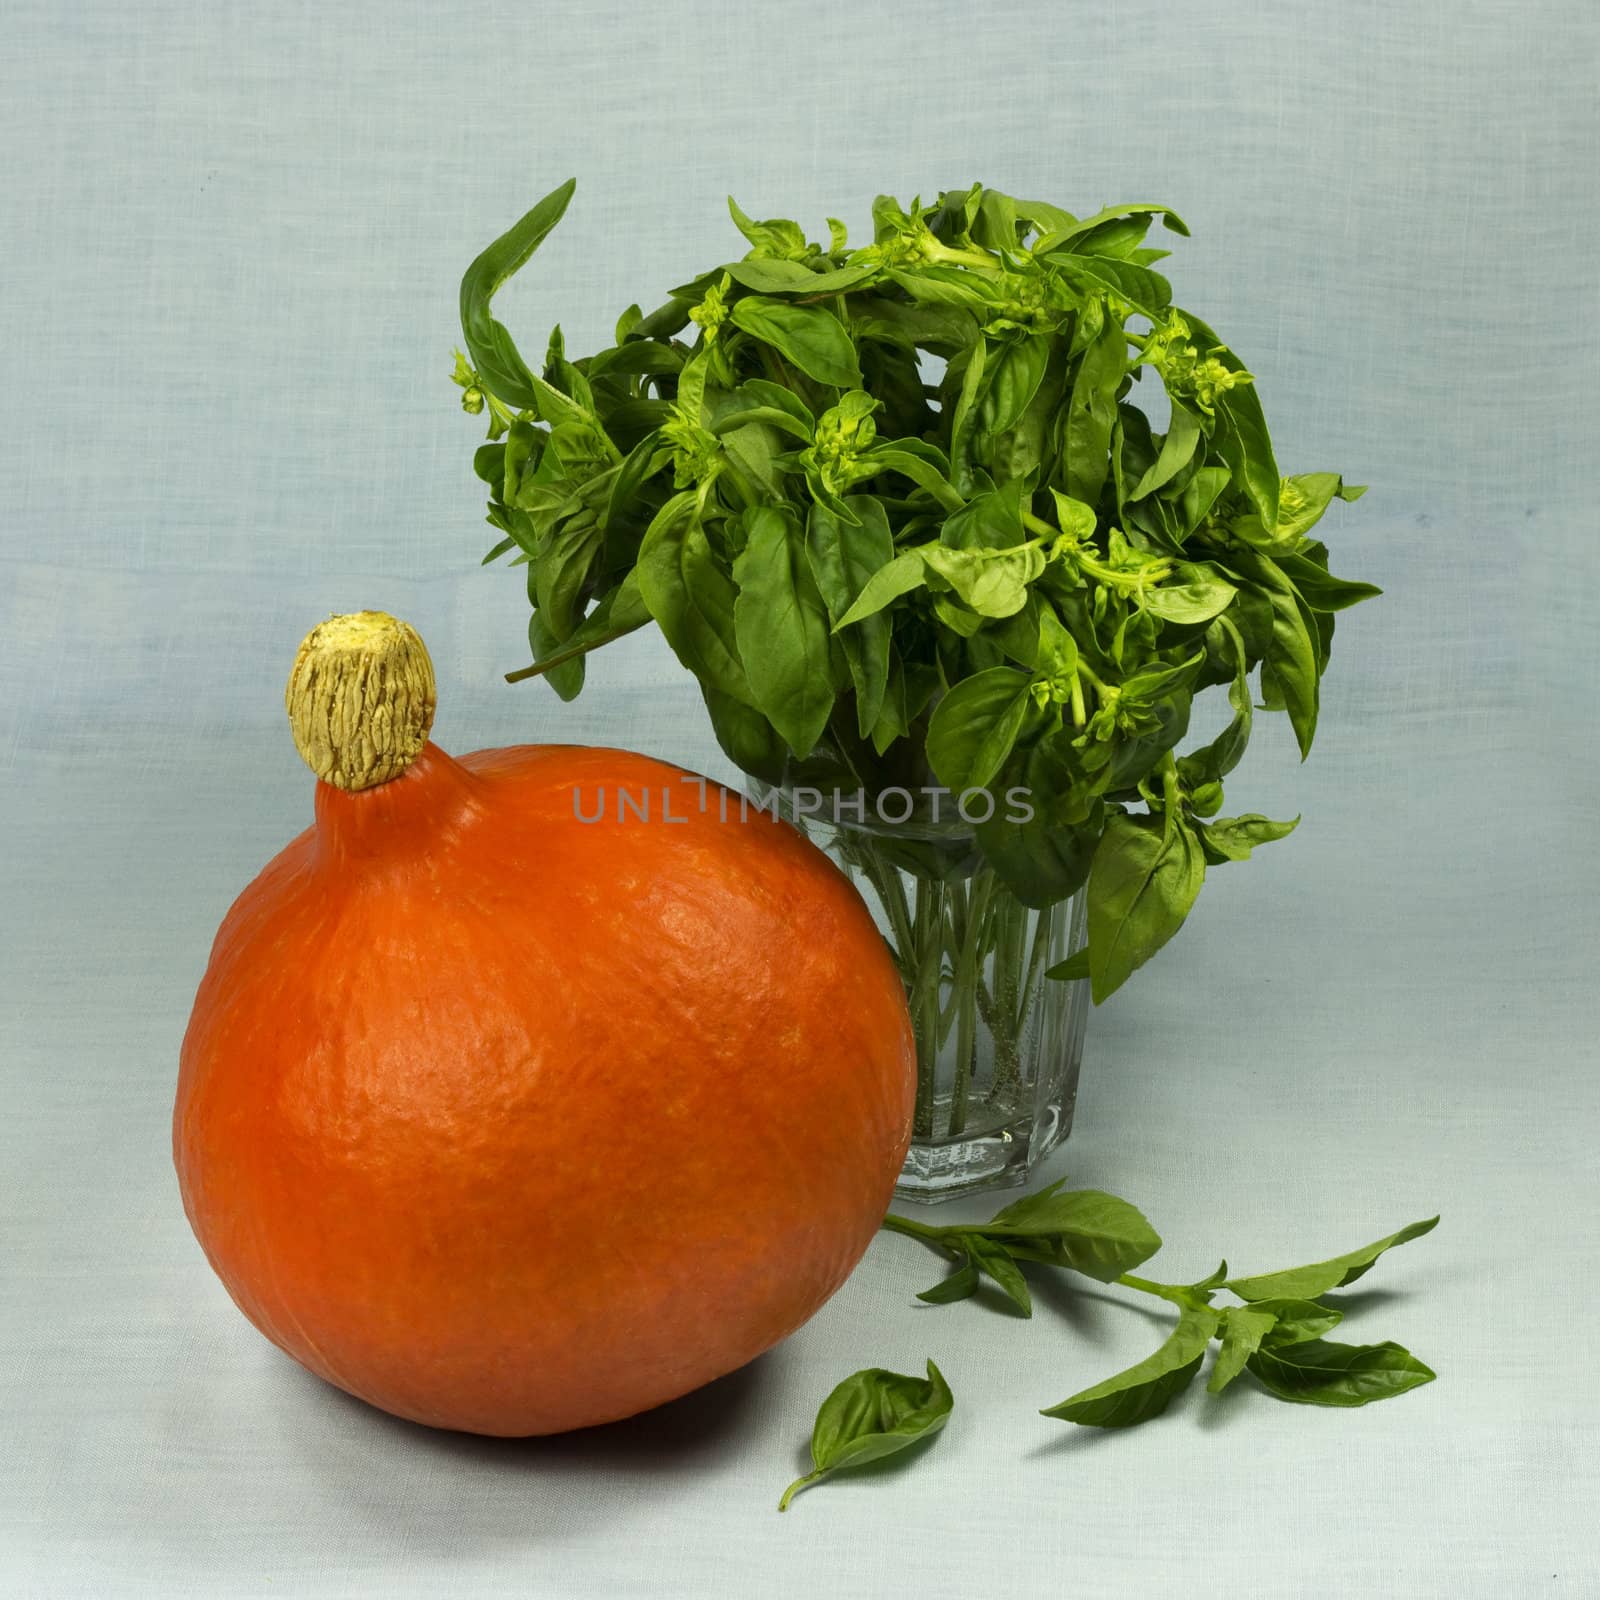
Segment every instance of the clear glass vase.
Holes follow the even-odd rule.
[[[810,790],[777,789],[751,782],[754,802],[783,816],[829,853],[858,887],[890,945],[905,981],[917,1042],[918,1076],[912,1143],[896,1193],[902,1199],[932,1202],[980,1190],[1023,1185],[1036,1165],[1069,1134],[1073,1116],[1089,1000],[1087,981],[1060,982],[1043,976],[1086,942],[1083,893],[1042,911],[1025,906],[985,865],[969,825],[919,816],[901,824],[857,821]]]

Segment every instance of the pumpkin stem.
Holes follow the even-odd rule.
[[[411,765],[427,742],[434,715],[436,698],[434,670],[423,640],[410,625],[384,612],[363,611],[331,617],[313,628],[301,643],[287,683],[285,702],[294,739],[301,757],[320,780],[348,792],[370,789],[397,777]]]

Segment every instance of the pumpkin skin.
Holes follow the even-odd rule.
[[[314,826],[288,845],[240,896],[221,925],[182,1047],[172,1141],[185,1210],[210,1263],[254,1326],[313,1373],[384,1410],[427,1425],[494,1435],[545,1434],[618,1419],[670,1400],[742,1365],[802,1325],[840,1287],[879,1227],[910,1141],[915,1052],[901,978],[861,899],[832,862],[788,825],[741,806],[738,796],[662,762],[616,750],[559,745],[484,751],[457,761],[429,743],[398,777],[355,793],[318,782]],[[620,790],[649,800],[649,821],[617,809]]]

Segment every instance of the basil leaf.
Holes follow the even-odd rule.
[[[1219,1394],[1244,1370],[1249,1359],[1273,1330],[1277,1319],[1275,1314],[1262,1307],[1229,1307],[1222,1314],[1222,1331],[1221,1346],[1207,1385],[1207,1391],[1212,1394]]]
[[[1047,969],[1044,975],[1049,979],[1065,982],[1085,980],[1090,977],[1089,952],[1086,944],[1063,961]]]
[[[1269,525],[1276,516],[1280,481],[1270,439],[1258,396],[1252,382],[1216,395],[1215,408],[1220,424],[1215,437],[1216,448],[1230,467],[1232,479],[1252,500],[1264,522]]]
[[[784,782],[788,766],[788,747],[762,713],[743,701],[719,691],[703,680],[700,689],[719,746],[737,768],[774,785]]]
[[[473,469],[476,476],[491,487],[492,492],[499,493],[505,477],[504,465],[507,448],[506,443],[484,444],[474,452]]]
[[[1163,829],[1161,817],[1111,816],[1095,853],[1088,881],[1088,922],[1092,994],[1097,1005],[1112,993],[1140,966],[1150,959],[1180,928],[1203,884],[1205,864],[1200,840],[1181,815],[1170,816],[1171,827]]]
[[[1248,859],[1254,846],[1282,839],[1294,831],[1300,820],[1299,816],[1287,822],[1274,821],[1258,814],[1246,814],[1236,817],[1218,818],[1204,825],[1201,837],[1207,861],[1213,864]]]
[[[1065,234],[1078,226],[1076,219],[1068,212],[1048,202],[1014,199],[1011,204],[1017,219],[1029,224],[1042,236],[1048,231],[1053,234]]]
[[[1141,248],[1150,226],[1150,217],[1127,216],[1109,219],[1096,225],[1073,241],[1072,249],[1075,254],[1113,256],[1143,265],[1170,256],[1170,251]]]
[[[1143,608],[1162,619],[1181,624],[1196,624],[1209,621],[1224,611],[1237,593],[1237,589],[1206,567],[1181,562],[1176,570],[1185,581],[1180,585],[1158,586],[1145,591],[1139,599]]]
[[[995,1282],[1009,1301],[1025,1317],[1032,1317],[1031,1294],[1020,1268],[1003,1246],[978,1232],[966,1240],[969,1261]]]
[[[1083,501],[1064,494],[1052,487],[1051,494],[1055,509],[1058,525],[1063,534],[1076,541],[1083,542],[1091,538],[1096,530],[1097,519],[1093,507]]]
[[[1326,567],[1302,554],[1293,553],[1277,556],[1277,563],[1307,607],[1318,612],[1336,612],[1382,594],[1382,589],[1368,583],[1337,578],[1327,571]]]
[[[472,261],[460,284],[460,315],[465,342],[480,381],[497,399],[512,407],[531,408],[537,404],[535,380],[518,351],[509,331],[490,314],[490,302],[500,286],[526,263],[563,216],[575,189],[575,179],[570,179],[552,191]]]
[[[756,251],[775,257],[803,254],[807,248],[807,239],[797,223],[788,219],[774,219],[758,222],[747,216],[730,195],[727,199],[730,217]]]
[[[1269,704],[1278,703],[1286,707],[1303,759],[1309,754],[1318,717],[1320,664],[1317,636],[1311,613],[1303,604],[1290,581],[1275,561],[1256,552],[1234,551],[1227,561],[1255,582],[1270,609],[1271,631],[1263,660],[1263,695]]]
[[[752,406],[718,415],[710,431],[719,436],[735,432],[753,422],[777,429],[802,443],[810,443],[813,431],[787,412],[769,407]]]
[[[1016,251],[1020,245],[1019,222],[1015,201],[996,190],[985,188],[980,196],[977,213],[971,225],[970,232],[973,241],[987,249]]]
[[[1217,451],[1228,464],[1234,483],[1250,498],[1266,528],[1277,526],[1281,481],[1256,386],[1251,382],[1217,393],[1214,408],[1218,425],[1212,438]],[[1244,372],[1243,364],[1206,323],[1185,309],[1181,314],[1198,340],[1215,347],[1216,358],[1231,372]]]
[[[1314,1300],[1294,1298],[1273,1298],[1252,1303],[1250,1309],[1271,1317],[1274,1323],[1261,1343],[1273,1348],[1319,1338],[1331,1331],[1342,1321],[1343,1313]],[[1237,1312],[1243,1308],[1229,1308]]]
[[[756,487],[769,503],[776,502],[783,506],[782,471],[780,441],[769,416],[749,418],[720,436],[723,448],[734,464]]]
[[[1123,300],[1134,310],[1157,321],[1161,320],[1171,300],[1171,286],[1164,277],[1144,266],[1112,256],[1054,251],[1039,257],[1078,286],[1109,293]]]
[[[590,358],[587,367],[588,375],[592,380],[604,376],[674,375],[681,371],[687,357],[682,347],[653,340],[635,340],[621,343]]]
[[[979,1271],[969,1252],[960,1268],[929,1289],[921,1292],[915,1297],[919,1300],[931,1304],[952,1303],[969,1297],[975,1293],[982,1279]]]
[[[572,634],[578,620],[576,613],[582,589],[603,540],[602,528],[594,520],[574,517],[561,525],[546,544],[534,565],[536,604],[555,641],[563,641]]]
[[[964,365],[960,367],[961,383],[951,421],[949,455],[954,483],[960,494],[969,495],[973,492],[971,457],[972,436],[975,430],[979,404],[986,390],[988,366],[988,342],[979,337],[969,347]]]
[[[1183,686],[1161,690],[1165,698],[1155,698],[1153,693],[1141,691],[1136,680],[1128,680],[1136,686],[1133,694],[1126,696],[1127,703],[1142,706],[1154,721],[1154,727],[1109,746],[1110,759],[1103,771],[1106,789],[1113,791],[1131,790],[1151,777],[1161,762],[1161,758],[1178,744],[1187,733],[1192,696]]]
[[[835,632],[875,615],[897,599],[923,585],[927,576],[921,549],[914,548],[900,553],[870,577],[846,612],[833,624]]]
[[[1043,552],[1033,545],[998,550],[982,549],[952,549],[939,542],[920,547],[923,564],[946,582],[969,608],[984,617],[999,619],[1017,614],[1027,602],[1029,585],[1041,575],[1046,564]]]
[[[1158,458],[1146,469],[1127,498],[1136,501],[1142,499],[1168,484],[1188,465],[1203,437],[1198,417],[1180,402],[1172,401],[1171,418]]]
[[[866,263],[819,272],[799,262],[775,258],[751,258],[727,264],[722,270],[743,287],[764,295],[800,294],[809,296],[841,293],[876,275],[877,267]]]
[[[667,502],[653,520],[642,541],[636,565],[640,595],[679,660],[700,679],[702,686],[759,711],[739,654],[734,614],[737,591],[731,578],[718,563],[705,534],[696,509],[697,490],[686,489]]]
[[[762,379],[748,379],[739,388],[737,395],[752,402],[754,406],[766,410],[781,411],[800,424],[799,433],[809,440],[815,432],[816,417],[801,397],[782,385]]]
[[[954,792],[986,787],[1001,770],[1019,734],[1030,702],[1027,675],[1013,668],[995,667],[961,680],[941,699],[932,716],[927,733],[927,758],[940,782]]]
[[[1177,769],[1180,782],[1192,791],[1205,784],[1218,782],[1235,768],[1247,746],[1252,729],[1253,707],[1248,675],[1248,662],[1244,642],[1238,630],[1227,616],[1223,614],[1213,624],[1218,636],[1225,639],[1235,661],[1235,675],[1229,687],[1229,699],[1234,715],[1229,725],[1208,744],[1178,758]]]
[[[1272,523],[1274,542],[1291,548],[1320,520],[1333,498],[1348,498],[1340,475],[1326,472],[1292,475],[1280,486],[1280,501],[1276,522]]]
[[[1142,1213],[1128,1202],[1098,1190],[1063,1191],[1064,1178],[999,1210],[983,1229],[986,1236],[1003,1241],[1012,1257],[1066,1267],[1101,1282],[1110,1282],[1146,1261],[1159,1250],[1162,1242]]]
[[[1029,335],[1004,346],[994,364],[994,371],[979,411],[978,426],[986,434],[1002,434],[1014,427],[1032,400],[1044,377],[1051,351],[1051,342],[1047,336]]]
[[[808,521],[806,552],[813,578],[835,628],[848,613],[873,574],[893,561],[893,541],[881,502],[869,496],[850,497],[846,504],[858,520],[853,524],[833,515],[825,506],[813,505]],[[878,720],[888,685],[891,630],[889,619],[879,610],[838,633],[856,696],[858,730],[863,738],[869,737]]]
[[[1025,904],[1042,910],[1074,895],[1086,881],[1105,814],[1105,804],[1090,790],[1094,780],[1086,773],[1064,727],[1037,738],[1011,782],[1024,786],[1031,816],[1008,803],[975,830],[980,849],[1003,883]],[[1036,676],[1029,693],[1039,695],[1039,679],[1066,690],[1077,659],[1071,635],[1041,624]],[[1061,627],[1047,607],[1040,622]]]
[[[968,348],[977,335],[977,322],[970,311],[953,306],[907,303],[864,293],[851,300],[852,328],[857,340],[878,340],[909,349],[921,347],[948,357]]]
[[[585,677],[584,650],[570,650],[556,636],[542,610],[535,610],[530,617],[528,632],[529,644],[538,669],[537,675],[544,677],[561,700],[570,702],[581,692]]]
[[[920,441],[897,441],[891,444],[879,446],[862,453],[858,458],[858,468],[898,472],[931,494],[946,510],[960,510],[966,503],[962,496],[949,482],[940,466],[929,460],[923,451],[932,447],[922,446]],[[921,446],[917,449],[903,448],[907,445]]]
[[[887,270],[887,277],[916,301],[935,306],[985,308],[994,303],[997,292],[987,280],[963,269],[932,266],[924,266],[914,272],[892,267]]]
[[[1220,1313],[1208,1307],[1185,1307],[1171,1335],[1156,1352],[1139,1363],[1043,1411],[1042,1415],[1087,1425],[1106,1427],[1129,1427],[1160,1415],[1194,1378],[1220,1322]]]
[[[856,354],[848,332],[832,313],[820,307],[799,306],[759,296],[746,296],[733,303],[729,317],[736,326],[772,347],[817,382],[847,390],[860,389],[862,379]]]
[[[1161,217],[1164,227],[1185,237],[1189,236],[1189,229],[1175,211],[1163,205],[1147,203],[1132,203],[1108,207],[1082,220],[1059,220],[1051,224],[1053,232],[1039,243],[1038,249],[1063,249],[1108,221],[1132,216]],[[1055,214],[1059,219],[1067,217],[1052,207],[1026,206],[1018,202],[1019,214],[1041,221],[1046,215]]]
[[[602,523],[609,535],[614,525],[620,524],[629,514],[647,482],[671,460],[671,449],[662,445],[660,431],[653,431],[640,440],[629,453],[615,473],[602,515]]]
[[[932,1359],[927,1360],[927,1380],[876,1368],[856,1372],[839,1384],[823,1402],[814,1425],[811,1447],[813,1470],[789,1486],[779,1503],[779,1511],[786,1510],[794,1495],[835,1471],[858,1466],[898,1453],[919,1440],[933,1436],[944,1427],[953,1408],[953,1395]]]
[[[552,685],[563,700],[573,699],[582,686],[582,672],[552,676],[555,671],[571,662],[581,665],[583,655],[645,625],[652,619],[639,594],[636,569],[630,569],[614,590],[603,597],[567,639],[557,644],[536,611],[530,630],[530,644],[536,658],[535,665],[507,675],[509,682],[540,676],[551,676]]]
[[[1374,1243],[1322,1262],[1267,1274],[1230,1279],[1225,1286],[1243,1300],[1258,1301],[1287,1297],[1311,1300],[1330,1290],[1352,1282],[1361,1277],[1385,1251],[1429,1233],[1439,1223],[1438,1215],[1412,1224]]]
[[[1011,822],[1001,807],[989,821],[978,825],[974,831],[985,859],[1006,887],[1025,905],[1044,910],[1077,893],[1086,880],[1097,838],[1093,826],[1068,827],[1052,821],[1039,806],[1039,790],[1033,789],[1034,816],[1026,822]]]
[[[1248,1360],[1249,1371],[1275,1396],[1291,1402],[1350,1408],[1394,1397],[1433,1380],[1437,1374],[1403,1347],[1391,1341],[1369,1346],[1351,1346],[1313,1339],[1288,1345],[1259,1348]]]
[[[1187,539],[1196,529],[1211,510],[1230,481],[1230,470],[1224,466],[1202,466],[1185,485],[1178,503],[1178,516],[1181,539]]]
[[[733,562],[733,578],[738,590],[734,611],[736,645],[757,705],[799,758],[809,755],[826,725],[834,703],[830,663],[830,634],[827,613],[806,559],[804,539],[791,512],[763,504],[747,514],[745,547]]]
[[[939,542],[952,549],[1005,549],[1024,543],[1026,531],[1022,520],[1021,483],[1012,483],[993,491],[977,493],[961,510],[946,518],[940,529]]]
[[[1116,394],[1126,371],[1126,338],[1120,321],[1108,315],[1102,329],[1085,351],[1072,386],[1063,436],[1063,487],[1067,495],[1092,507],[1098,500],[1109,468],[1109,450],[1112,428],[1116,418]]]

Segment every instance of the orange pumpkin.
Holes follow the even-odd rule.
[[[914,1079],[912,1034],[899,973],[861,900],[827,858],[788,825],[742,805],[739,796],[664,763],[620,750],[566,746],[489,749],[456,761],[426,740],[434,711],[432,664],[412,629],[378,612],[323,623],[303,643],[287,692],[297,744],[316,773],[315,825],[289,844],[240,896],[221,925],[182,1046],[173,1152],[186,1211],[209,1260],[246,1316],[271,1340],[320,1377],[392,1413],[435,1426],[499,1435],[543,1434],[617,1419],[669,1400],[743,1364],[803,1324],[844,1281],[878,1228],[909,1143]]]

